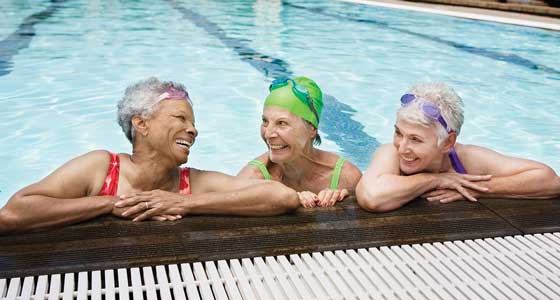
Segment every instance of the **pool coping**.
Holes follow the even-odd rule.
[[[459,201],[447,204],[432,203],[418,199],[395,211],[384,213],[369,213],[359,207],[353,196],[331,208],[299,209],[294,213],[270,217],[198,216],[187,216],[181,220],[173,222],[159,222],[151,221],[135,223],[108,215],[75,225],[43,232],[0,236],[0,278],[4,278],[160,265],[283,255],[388,246],[419,244],[460,240],[470,240],[538,233],[560,232],[560,198],[549,200],[524,200],[482,199],[478,202]]]
[[[556,31],[560,31],[560,19],[519,13],[468,7],[428,3],[411,2],[394,0],[340,0],[340,1],[367,5],[384,7],[396,9],[407,10],[430,13],[477,20],[488,21],[507,24],[538,28]]]

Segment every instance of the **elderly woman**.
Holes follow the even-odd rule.
[[[172,82],[161,82],[154,77],[127,88],[124,96],[118,105],[118,122],[132,145],[132,154],[116,154],[101,150],[91,152],[70,161],[42,180],[18,191],[0,211],[0,232],[42,229],[78,222],[109,213],[137,221],[149,218],[159,220],[174,220],[188,214],[274,215],[296,209],[299,205],[296,192],[278,183],[243,179],[216,172],[178,167],[187,162],[191,147],[197,135],[191,99],[182,85]]]
[[[415,85],[409,92],[401,97],[401,107],[397,113],[393,143],[381,146],[374,155],[370,165],[357,187],[356,191],[358,202],[365,210],[380,212],[393,210],[420,196],[430,201],[438,201],[444,203],[465,199],[477,201],[476,197],[491,198],[545,199],[560,196],[560,179],[551,168],[539,162],[506,156],[483,147],[455,143],[463,122],[463,104],[461,98],[449,87],[440,83],[429,83]]]
[[[265,101],[262,118],[261,136],[269,150],[252,161],[239,172],[237,177],[263,179],[281,182],[298,191],[300,202],[304,207],[333,206],[337,201],[341,201],[353,191],[361,176],[361,172],[356,166],[335,154],[315,148],[314,144],[318,145],[321,141],[317,130],[323,106],[321,90],[314,81],[305,77],[298,77],[293,79],[284,78],[273,81],[269,88],[270,93]]]

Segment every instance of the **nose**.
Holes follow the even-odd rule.
[[[409,144],[408,140],[406,139],[401,139],[399,143],[398,144],[398,150],[399,154],[404,154],[410,151]]]
[[[196,138],[198,134],[198,132],[194,125],[195,124],[189,124],[189,125],[186,130],[186,132],[194,138]]]
[[[266,139],[274,137],[278,136],[277,135],[276,127],[272,125],[267,125],[269,126],[264,127],[264,136]]]

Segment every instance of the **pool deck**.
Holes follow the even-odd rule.
[[[560,18],[555,14],[560,15],[560,8],[545,8],[551,11],[549,16],[542,16],[516,12],[492,9],[490,5],[494,2],[482,0],[418,0],[419,2],[395,0],[342,0],[340,1],[365,4],[369,5],[416,11],[432,13],[445,15],[463,18],[496,22],[524,26],[540,28],[557,31],[560,31]],[[489,8],[472,7],[466,2],[476,2],[485,6]],[[497,5],[508,5],[504,3],[494,3]]]
[[[174,222],[158,222],[152,221],[136,223],[107,216],[79,224],[46,232],[14,235],[0,237],[0,278],[146,266],[261,256],[271,256],[331,250],[471,239],[560,231],[560,198],[551,200],[519,200],[483,199],[476,203],[461,201],[447,204],[431,203],[418,199],[396,211],[388,213],[369,213],[359,208],[354,198],[350,198],[332,208],[300,209],[292,214],[274,217],[189,216]]]

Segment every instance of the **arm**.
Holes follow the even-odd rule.
[[[161,191],[145,192],[125,197],[115,205],[119,207],[126,206],[134,206],[124,214],[131,215],[146,210],[133,220],[138,221],[158,215],[214,214],[256,216],[276,215],[295,210],[299,205],[298,197],[295,191],[278,182],[246,179],[230,176],[223,173],[191,169],[190,179],[193,190],[193,195],[185,195]],[[145,210],[145,201],[150,209]]]
[[[478,182],[491,179],[491,175],[475,175],[451,173],[421,173],[405,176],[400,176],[399,157],[397,150],[391,144],[387,144],[380,147],[376,152],[368,169],[358,184],[356,191],[357,199],[361,207],[369,211],[378,212],[390,211],[398,208],[410,201],[430,191],[437,189],[446,189],[455,190],[471,201],[477,201],[468,191],[467,188],[484,192],[489,190]]]
[[[479,166],[474,172],[479,173],[492,174],[492,180],[480,183],[490,191],[478,194],[482,197],[495,198],[530,199],[547,199],[560,196],[560,177],[549,167],[541,163],[535,161],[524,159],[509,157],[483,147],[464,145],[465,149],[468,165]]]
[[[113,207],[114,197],[91,197],[92,189],[100,189],[104,178],[109,162],[109,157],[105,151],[95,151],[73,159],[40,181],[24,188],[13,195],[8,202],[0,211],[0,233],[43,229],[78,222],[111,212]],[[98,187],[94,185],[97,179]]]
[[[399,162],[398,153],[392,144],[385,144],[380,147],[374,155],[372,161],[356,187],[356,195],[358,203],[362,208],[372,212],[383,212],[396,209],[428,191],[435,189],[437,185],[432,174],[424,173],[407,176],[400,176]]]

